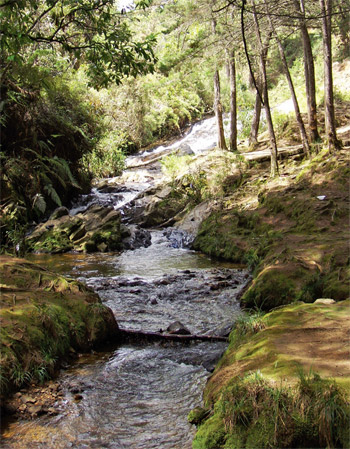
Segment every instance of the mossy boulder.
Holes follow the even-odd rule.
[[[192,446],[198,448],[251,448],[283,448],[306,447],[318,448],[331,447],[348,448],[350,408],[348,392],[350,384],[350,364],[347,347],[348,337],[348,323],[350,319],[350,300],[346,301],[308,304],[301,302],[279,308],[265,315],[247,315],[241,318],[230,336],[230,344],[214,373],[209,380],[204,394],[207,418],[198,421],[198,431]]]
[[[112,311],[102,304],[97,294],[80,282],[59,276],[35,264],[29,263],[25,260],[1,256],[0,275],[1,299],[0,321],[1,343],[0,355],[1,359],[1,394],[5,395],[27,383],[34,381],[42,381],[53,375],[61,360],[68,356],[71,351],[85,351],[97,346],[110,339],[114,341],[118,340],[119,330]]]
[[[120,249],[121,245],[121,229],[120,231],[121,217],[120,212],[114,210],[113,207],[105,207],[97,205],[92,205],[86,212],[71,216],[67,214],[62,215],[57,213],[46,222],[38,226],[26,240],[26,245],[28,250],[36,252],[46,252],[53,253],[66,252],[72,250],[88,252],[98,251],[102,252],[116,250]]]

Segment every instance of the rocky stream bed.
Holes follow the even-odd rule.
[[[145,168],[143,162],[134,158],[131,169],[124,173],[122,179],[107,180],[95,188],[91,194],[83,197],[68,210],[61,208],[46,222],[36,228],[26,242],[31,248],[42,253],[29,256],[30,260],[63,275],[72,277],[82,281],[98,293],[103,303],[112,310],[121,330],[129,330],[131,335],[120,336],[106,348],[87,355],[72,350],[75,362],[66,366],[56,379],[48,384],[18,391],[6,405],[7,418],[4,422],[1,444],[5,448],[161,448],[177,449],[190,448],[194,433],[194,426],[188,423],[187,416],[192,408],[201,404],[204,386],[217,361],[227,346],[226,339],[240,311],[238,297],[250,279],[248,272],[237,265],[215,261],[186,247],[192,239],[190,235],[177,229],[155,230],[141,228],[148,216],[154,219],[157,204],[164,197],[162,193],[160,163],[156,160]],[[141,331],[144,338],[131,333]],[[75,253],[70,250],[84,250],[84,253]],[[151,339],[146,334],[157,335]]]

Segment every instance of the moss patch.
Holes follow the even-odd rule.
[[[0,271],[1,297],[0,321],[1,343],[1,372],[0,376],[1,386],[1,394],[5,395],[12,390],[20,388],[24,384],[34,381],[43,381],[51,376],[62,358],[68,355],[71,350],[87,350],[110,338],[117,338],[118,326],[110,309],[102,305],[98,296],[92,291],[78,281],[66,279],[38,266],[19,259],[2,256]]]
[[[193,447],[206,448],[245,448],[348,447],[349,429],[347,422],[350,416],[348,391],[350,386],[349,335],[350,299],[329,305],[297,303],[282,307],[267,314],[242,317],[231,334],[228,348],[207,385],[205,395],[206,406],[211,412],[207,421],[200,420],[198,432]],[[208,434],[218,435],[217,446],[212,446]]]

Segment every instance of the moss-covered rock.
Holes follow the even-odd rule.
[[[350,300],[336,303],[322,302],[311,304],[299,303],[282,307],[268,314],[242,317],[230,335],[230,345],[206,386],[205,399],[209,419],[198,421],[199,428],[192,446],[198,448],[250,448],[317,448],[332,447],[347,448],[349,440],[349,427],[347,423],[350,417],[349,397],[347,393],[350,385],[350,365],[346,343],[348,339],[348,324],[350,317]]]
[[[118,326],[111,310],[102,304],[97,294],[78,281],[70,280],[23,260],[2,256],[0,268],[1,303],[0,317],[1,347],[0,351],[1,363],[1,394],[5,395],[12,390],[20,388],[24,384],[34,381],[42,381],[51,376],[63,358],[68,356],[71,350],[80,351],[88,350],[110,339],[114,340],[118,338]]]
[[[75,216],[70,216],[69,214],[59,215],[56,219],[57,213],[46,222],[38,226],[30,236],[26,240],[26,245],[28,250],[36,252],[46,252],[53,253],[66,252],[72,250],[91,252],[98,251],[103,252],[121,249],[121,232],[120,228],[121,218],[120,213],[111,207],[105,207],[93,205],[86,211]]]

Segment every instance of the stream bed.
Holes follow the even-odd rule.
[[[153,343],[116,344],[101,351],[78,356],[76,362],[62,370],[55,382],[59,386],[60,396],[53,416],[43,415],[29,421],[21,420],[9,422],[2,434],[1,445],[5,449],[33,448],[58,449],[70,448],[151,449],[191,449],[195,428],[186,421],[189,411],[202,403],[202,394],[207,380],[228,343],[219,341],[213,342],[193,341],[184,343],[165,341]],[[227,336],[240,312],[237,297],[250,279],[248,271],[232,264],[215,261],[200,253],[174,245],[167,231],[151,230],[151,245],[118,253],[33,255],[29,259],[57,272],[80,279],[98,292],[104,304],[111,308],[120,327],[124,329],[161,332],[177,320],[192,334]],[[124,206],[127,202],[124,195],[132,196],[127,190],[117,198]],[[143,189],[135,184],[130,187],[137,192]],[[96,199],[91,196],[84,201],[92,203]],[[77,204],[75,212],[84,206]]]

